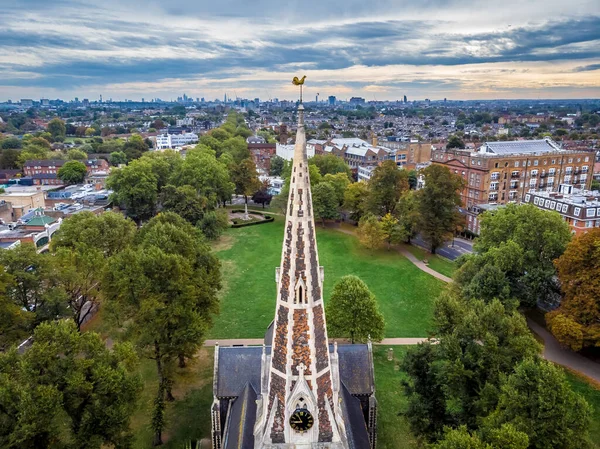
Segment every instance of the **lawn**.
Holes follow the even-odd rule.
[[[427,260],[430,268],[446,276],[452,277],[456,268],[456,264],[454,262],[439,255],[433,255],[422,248],[414,245],[405,245],[405,248],[420,260]]]
[[[585,379],[580,376],[565,369],[566,376],[574,391],[583,396],[592,408],[592,421],[590,427],[590,436],[595,448],[600,448],[600,390],[595,387]]]
[[[364,280],[377,298],[380,309],[386,319],[386,337],[425,337],[431,322],[433,303],[443,287],[442,282],[423,272],[395,251],[369,251],[360,247],[356,238],[333,229],[317,227],[317,239],[321,266],[325,266],[325,280],[324,293],[326,302],[335,282],[344,275],[353,274]],[[283,218],[277,216],[275,222],[254,226],[228,230],[214,248],[222,263],[224,286],[221,296],[221,311],[210,333],[210,338],[261,338],[274,316],[276,295],[275,268],[280,264],[283,233]]]

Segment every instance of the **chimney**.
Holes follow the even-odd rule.
[[[378,139],[376,134],[374,132],[372,135],[372,146],[377,147],[378,145]]]

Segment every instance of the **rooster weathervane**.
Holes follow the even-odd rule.
[[[306,80],[306,76],[305,74],[302,78],[294,77],[292,81],[293,84],[297,86],[300,86],[300,103],[302,103],[302,89],[304,84],[305,78]]]

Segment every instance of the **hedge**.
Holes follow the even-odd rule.
[[[235,223],[231,225],[231,228],[238,228],[266,223],[273,222],[275,217],[259,212],[252,211],[248,213],[250,213],[264,217],[264,220],[258,221],[247,222],[239,223]],[[233,209],[232,212],[235,213],[245,213],[245,210],[239,209]]]

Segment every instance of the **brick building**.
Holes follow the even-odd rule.
[[[276,153],[276,143],[257,142],[255,143],[248,143],[248,148],[253,157],[253,159],[257,168],[258,169],[268,173],[270,168],[270,160]]]
[[[69,161],[60,159],[52,159],[48,160],[29,160],[25,162],[23,169],[25,176],[32,178],[35,185],[61,185],[62,183],[57,177],[58,172],[63,165]],[[110,167],[107,161],[103,159],[89,159],[81,161],[86,165],[88,174],[104,171],[108,171]]]
[[[558,212],[569,225],[574,234],[582,234],[595,227],[600,227],[600,195],[598,191],[593,191],[574,189],[569,185],[563,185],[559,192],[549,192],[545,191],[529,192],[525,194],[524,202],[533,204],[539,208]]]

